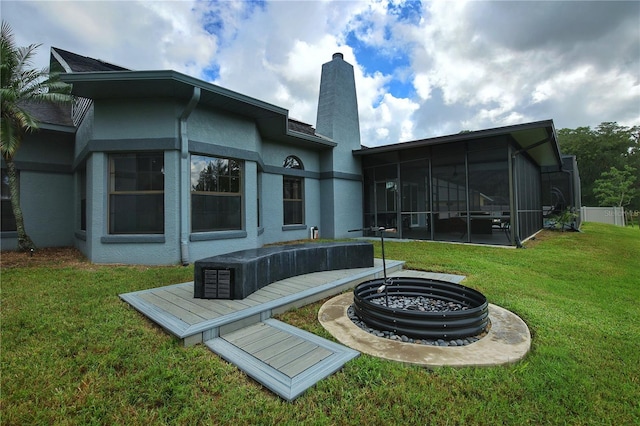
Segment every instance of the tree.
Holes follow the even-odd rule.
[[[37,119],[30,113],[28,107],[30,103],[46,102],[63,103],[71,102],[70,87],[59,80],[57,74],[49,74],[48,69],[36,70],[31,68],[31,61],[36,49],[41,45],[35,44],[24,47],[16,47],[11,27],[3,20],[0,32],[0,75],[1,85],[0,89],[1,107],[0,136],[0,152],[7,165],[7,170],[12,208],[15,218],[18,237],[18,250],[26,251],[36,248],[30,237],[26,234],[22,212],[19,201],[20,197],[14,158],[26,133],[37,130],[39,126]]]
[[[635,187],[636,175],[636,169],[629,166],[625,165],[622,171],[613,167],[601,174],[601,178],[595,181],[593,191],[601,206],[617,206],[621,207],[629,205],[632,201],[637,191]]]
[[[594,129],[587,127],[579,127],[575,129],[559,129],[558,134],[558,140],[562,153],[575,155],[577,159],[582,189],[582,197],[583,205],[597,205],[598,201],[594,192],[595,181],[600,178],[602,173],[609,171],[612,166],[621,171],[627,165],[636,169],[640,169],[640,147],[639,142],[640,126],[627,127],[619,125],[615,122],[604,122]],[[631,203],[639,203],[640,199]],[[635,184],[640,186],[640,181]],[[640,208],[639,204],[636,208]]]

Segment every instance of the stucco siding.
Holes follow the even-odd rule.
[[[189,119],[188,126],[189,139],[219,145],[254,151],[258,149],[259,135],[254,121],[237,115],[227,114],[204,108],[196,108],[191,115]]]
[[[180,111],[180,106],[176,101],[164,99],[128,99],[124,100],[98,100],[95,104],[94,129],[93,139],[121,139],[176,138],[178,134],[178,119]]]
[[[29,170],[46,168],[53,169],[53,168],[70,172],[73,161],[74,143],[74,138],[73,134],[65,133],[59,133],[41,130],[26,135],[14,159],[15,162],[19,169],[25,169]]]
[[[275,167],[283,167],[285,159],[289,156],[296,156],[302,161],[305,171],[314,172],[319,172],[319,164],[318,153],[313,151],[303,149],[292,145],[279,144],[268,141],[263,144],[262,157],[265,165]]]
[[[37,247],[72,246],[73,242],[74,205],[73,200],[73,176],[68,174],[21,171],[20,176],[20,184],[21,192],[30,195],[21,197],[21,205],[23,212],[26,232],[32,239]]]
[[[333,219],[335,223],[334,228],[334,238],[351,238],[361,235],[357,233],[349,233],[348,230],[362,228],[362,221],[363,215],[362,208],[363,204],[362,197],[362,181],[337,179],[334,184],[334,208]]]

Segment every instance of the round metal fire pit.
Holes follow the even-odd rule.
[[[424,339],[455,339],[476,336],[484,332],[489,323],[488,312],[488,302],[482,293],[462,285],[449,282],[422,278],[399,277],[387,279],[376,279],[363,282],[354,289],[354,308],[356,315],[370,327],[383,331],[389,331],[410,337]],[[455,306],[454,310],[424,311],[413,308],[403,309],[385,305],[385,300],[399,297],[406,298],[417,298],[424,297],[444,302],[445,305]]]

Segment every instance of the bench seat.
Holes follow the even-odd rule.
[[[194,297],[206,299],[243,299],[252,293],[271,283],[299,275],[332,270],[370,267],[374,266],[373,246],[370,242],[352,242],[308,243],[267,247],[245,250],[214,256],[196,261],[194,265]]]

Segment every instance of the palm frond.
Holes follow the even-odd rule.
[[[34,44],[24,47],[16,47],[10,26],[3,20],[0,32],[0,77],[2,85],[0,91],[2,121],[0,142],[3,158],[12,158],[18,149],[23,135],[38,128],[38,120],[29,112],[27,105],[31,102],[68,103],[72,102],[71,87],[59,80],[59,74],[51,73],[45,68],[40,70],[31,68],[32,61],[39,44]]]

